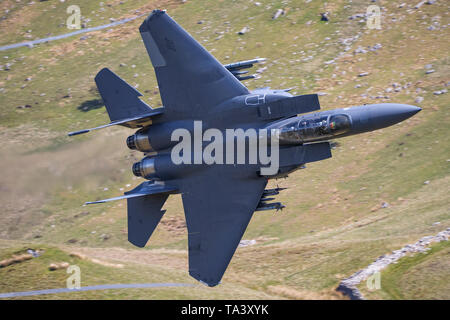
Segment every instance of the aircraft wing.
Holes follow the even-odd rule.
[[[140,32],[155,71],[163,104],[167,112],[180,117],[191,116],[199,116],[203,114],[210,108],[228,99],[249,93],[248,89],[229,71],[170,17],[164,11],[154,10],[140,26]]]
[[[200,175],[187,179],[184,183],[182,196],[188,231],[189,255],[189,272],[192,277],[210,286],[218,285],[237,247],[260,200],[267,182],[266,178],[255,176],[247,176],[234,173],[231,166],[216,166],[210,168]]]

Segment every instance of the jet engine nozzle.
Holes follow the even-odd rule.
[[[150,152],[154,151],[149,141],[148,134],[145,132],[141,131],[137,131],[134,135],[129,136],[126,141],[127,146],[132,150],[137,150],[143,152]]]
[[[133,174],[138,177],[143,177],[145,178],[155,174],[156,173],[155,164],[155,159],[153,158],[147,157],[145,158],[139,162],[134,163],[132,167]]]

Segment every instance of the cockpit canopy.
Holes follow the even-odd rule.
[[[343,114],[335,114],[337,115],[319,116],[315,118],[308,118],[296,119],[282,127],[280,133],[280,144],[300,144],[310,142],[330,139],[332,137],[346,133],[351,129],[351,121],[350,116]]]

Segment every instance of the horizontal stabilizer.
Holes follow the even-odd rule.
[[[164,214],[166,210],[161,210],[162,207],[170,194],[164,193],[166,194],[147,195],[142,197],[129,198],[127,201],[128,211],[128,241],[134,245],[140,247],[144,247]]]
[[[87,204],[92,204],[103,203],[117,200],[133,198],[156,194],[165,193],[170,193],[178,191],[175,187],[173,187],[151,181],[146,181],[141,184],[132,190],[127,192],[122,196],[101,200],[89,202],[84,203]]]
[[[296,96],[284,99],[279,100],[264,104],[258,107],[258,113],[259,117],[265,120],[277,119],[290,117],[295,116],[298,114],[312,112],[320,109],[320,105],[319,100],[317,94],[306,95]]]

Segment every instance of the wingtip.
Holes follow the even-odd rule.
[[[150,15],[152,16],[153,15],[158,15],[165,14],[166,12],[166,10],[164,9],[154,9]]]
[[[158,9],[154,9],[147,17],[144,22],[144,23],[149,21],[153,20],[153,19],[163,15],[166,13],[166,10]]]
[[[189,271],[189,275],[198,281],[202,284],[209,287],[214,287],[222,283],[220,282],[222,281],[211,281],[213,280],[208,281],[204,279],[203,278],[201,275],[195,272],[191,269]]]
[[[200,283],[208,287],[214,287],[220,284],[221,282],[208,283],[201,280],[198,280]]]
[[[107,201],[101,200],[97,201],[85,202],[84,206],[85,205],[96,204],[102,203],[104,203]]]
[[[112,72],[109,68],[105,67],[101,69],[96,75],[94,79],[96,81],[102,77],[105,73],[112,73]]]
[[[70,137],[71,136],[73,136],[86,133],[91,131],[89,129],[85,129],[83,130],[73,132],[69,132],[67,135]]]

